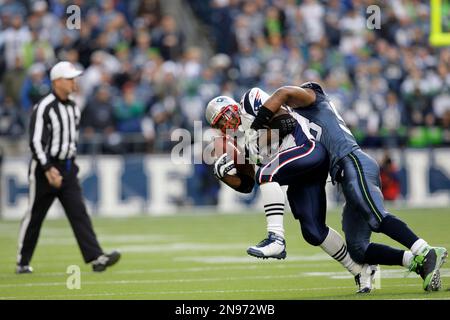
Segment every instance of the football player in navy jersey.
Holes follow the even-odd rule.
[[[432,247],[424,240],[420,238],[403,222],[385,209],[380,186],[379,167],[375,160],[362,151],[349,129],[320,85],[311,81],[300,86],[285,86],[278,89],[264,102],[246,134],[246,142],[250,151],[256,153],[258,152],[257,142],[258,132],[267,125],[282,106],[288,106],[309,123],[310,131],[315,137],[327,150],[330,160],[329,171],[333,182],[341,185],[346,201],[343,211],[343,229],[345,233],[347,246],[351,256],[357,263],[373,265],[379,264],[386,265],[401,265],[417,273],[422,277],[424,291],[438,291],[441,286],[440,274],[439,269],[444,262],[448,254],[446,249],[441,247]],[[401,250],[381,244],[370,242],[371,232],[383,233],[403,245],[410,250]]]

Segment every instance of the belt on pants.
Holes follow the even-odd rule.
[[[50,158],[50,162],[56,164],[60,165],[64,167],[66,171],[70,171],[70,170],[72,167],[74,160],[74,158],[64,159],[64,160],[52,158],[51,160]]]

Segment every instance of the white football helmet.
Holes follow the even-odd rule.
[[[233,99],[227,96],[219,96],[212,99],[208,104],[206,108],[205,115],[206,119],[210,125],[214,128],[219,129],[224,132],[228,129],[237,130],[241,122],[239,111],[239,104]]]

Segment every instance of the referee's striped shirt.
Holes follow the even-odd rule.
[[[65,101],[60,100],[53,91],[45,97],[38,103],[34,106],[30,122],[30,146],[32,153],[33,159],[37,160],[44,170],[50,169],[52,160],[64,160],[76,157],[76,149],[78,138],[78,133],[80,118],[80,110],[76,106],[74,101],[69,99]]]

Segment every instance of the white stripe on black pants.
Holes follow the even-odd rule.
[[[101,248],[98,242],[85,206],[82,196],[81,188],[77,177],[78,167],[71,159],[68,166],[66,161],[57,162],[53,164],[60,172],[63,177],[63,182],[60,190],[50,186],[43,170],[36,160],[32,160],[30,166],[29,181],[30,179],[30,198],[29,208],[22,222],[19,234],[18,257],[18,265],[29,265],[37,243],[42,223],[53,201],[58,198],[63,206],[72,228],[83,256],[85,262],[89,262],[94,260],[103,253]]]

